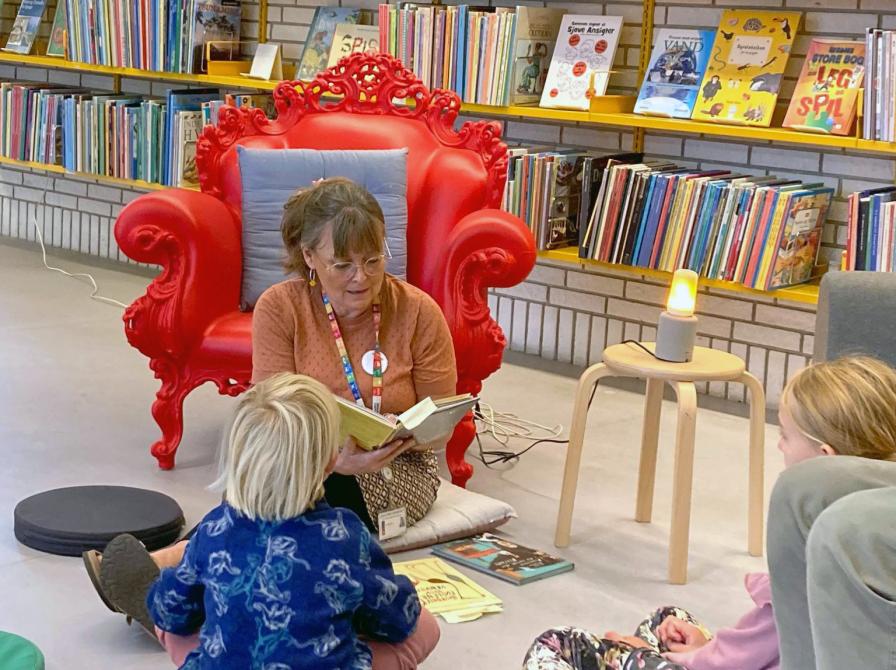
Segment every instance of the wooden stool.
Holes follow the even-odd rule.
[[[603,362],[590,367],[581,375],[577,388],[564,474],[555,538],[556,547],[568,546],[590,394],[602,377],[642,377],[647,381],[635,520],[639,522],[651,522],[660,414],[664,383],[668,382],[676,392],[678,403],[678,419],[675,452],[669,557],[669,583],[686,584],[696,415],[696,393],[694,381],[723,381],[743,383],[749,391],[750,401],[748,552],[754,556],[762,556],[765,397],[761,383],[745,370],[745,362],[735,355],[703,347],[695,347],[692,362],[675,363],[658,360],[633,343],[613,345],[603,351]],[[655,343],[642,343],[652,352]]]

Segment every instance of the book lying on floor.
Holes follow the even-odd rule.
[[[337,396],[341,415],[341,427],[343,436],[352,436],[363,449],[371,450],[398,439],[413,437],[418,444],[429,444],[449,437],[456,426],[479,400],[468,393],[435,400],[426,398],[398,416],[395,423],[371,410]]]
[[[491,575],[500,579],[520,585],[573,570],[574,566],[572,562],[536,549],[517,544],[489,533],[485,533],[471,538],[449,542],[433,547],[433,553],[441,557]]]
[[[497,613],[503,611],[502,601],[448,564],[436,557],[393,563],[394,572],[409,577],[416,590],[421,605],[434,615],[440,615],[447,623],[457,623],[475,620],[487,613]]]

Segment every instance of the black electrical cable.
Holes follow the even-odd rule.
[[[569,439],[562,439],[546,438],[533,441],[531,444],[521,451],[517,452],[510,450],[485,450],[480,439],[480,433],[478,430],[475,435],[478,447],[479,453],[478,459],[487,467],[491,469],[493,465],[501,463],[509,463],[517,461],[526,453],[538,445],[547,443],[552,444],[568,444]],[[597,386],[595,383],[588,404],[589,410],[595,396],[597,390]],[[478,402],[474,410],[474,416],[482,416]]]

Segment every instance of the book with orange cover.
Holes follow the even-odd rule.
[[[784,121],[782,126],[796,129],[835,135],[849,135],[855,120],[858,96],[861,92],[865,73],[865,45],[863,41],[849,41],[812,39]]]

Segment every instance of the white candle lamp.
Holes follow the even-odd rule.
[[[689,362],[692,358],[698,321],[694,314],[698,281],[698,275],[692,270],[679,269],[674,273],[667,303],[667,309],[661,313],[658,324],[655,354],[658,359],[671,362]]]

